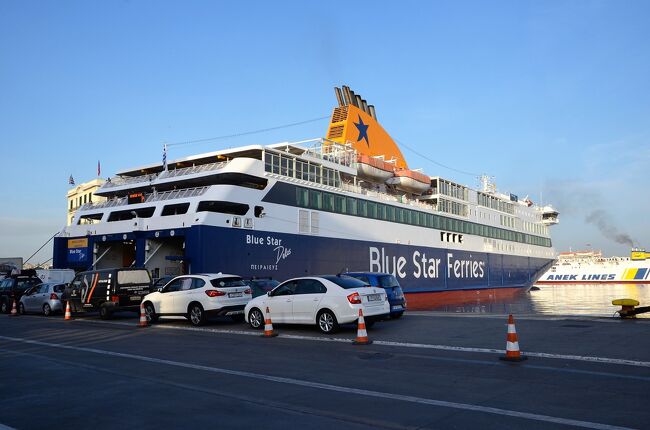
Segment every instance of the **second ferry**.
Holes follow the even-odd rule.
[[[550,266],[555,258],[548,227],[558,223],[558,212],[549,206],[541,207],[511,194],[502,194],[483,176],[480,189],[473,189],[438,176],[430,176],[409,167],[397,144],[377,121],[375,108],[347,87],[335,88],[338,104],[333,111],[326,138],[266,145],[252,145],[210,152],[122,171],[108,180],[95,194],[108,198],[102,202],[87,202],[76,212],[71,225],[64,228],[54,240],[54,267],[81,270],[91,268],[146,267],[154,278],[189,273],[225,272],[248,276],[269,276],[281,280],[294,276],[355,271],[390,272],[399,279],[411,309],[484,298],[500,298],[528,289]]]

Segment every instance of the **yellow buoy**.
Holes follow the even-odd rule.
[[[618,299],[612,300],[612,305],[619,306],[633,306],[631,307],[637,306],[641,303],[640,302],[634,299],[624,298],[626,299]]]

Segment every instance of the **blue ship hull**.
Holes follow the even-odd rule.
[[[183,259],[190,273],[224,272],[246,276],[269,276],[281,280],[296,276],[339,273],[345,271],[364,271],[387,272],[396,274],[405,293],[423,293],[468,290],[528,289],[554,260],[548,259],[475,252],[400,244],[259,231],[255,230],[199,225],[181,229],[153,231],[141,231],[99,236],[88,236],[87,248],[68,248],[69,238],[54,238],[54,267],[59,268],[87,269],[92,263],[92,250],[95,242],[121,242],[127,239],[135,243],[135,266],[143,266],[145,259],[145,244],[147,239],[162,239],[172,236],[185,238],[184,256],[169,256],[173,259]]]

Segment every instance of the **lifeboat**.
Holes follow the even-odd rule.
[[[422,173],[413,170],[405,169],[395,171],[393,177],[386,180],[386,183],[390,185],[394,185],[397,189],[415,194],[420,194],[430,188],[430,177]]]
[[[393,176],[394,165],[384,161],[379,158],[373,157],[366,155],[360,153],[357,157],[357,172],[358,176],[380,181],[380,183]]]

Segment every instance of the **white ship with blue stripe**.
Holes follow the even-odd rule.
[[[484,178],[480,191],[437,176],[429,176],[408,168],[396,146],[377,122],[374,109],[345,87],[336,90],[340,105],[334,110],[327,138],[270,145],[252,145],[207,153],[123,171],[111,178],[95,193],[108,198],[105,202],[84,204],[54,242],[54,267],[81,269],[134,266],[149,268],[154,278],[185,273],[225,272],[248,276],[269,276],[282,280],[297,275],[335,273],[343,271],[372,271],[393,273],[401,283],[412,308],[431,306],[454,297],[454,293],[497,296],[527,289],[550,266],[555,256],[549,234],[549,226],[558,222],[558,213],[552,207],[540,207],[510,194],[501,194]]]

